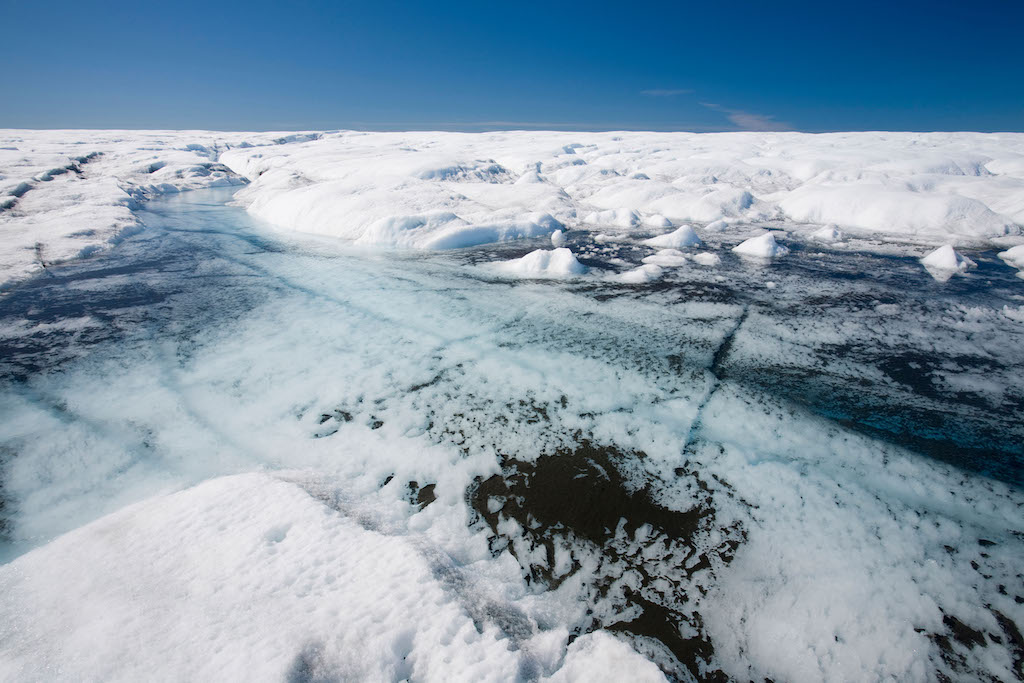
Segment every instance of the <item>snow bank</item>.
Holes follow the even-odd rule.
[[[673,232],[644,240],[644,244],[655,247],[664,248],[679,249],[689,247],[701,246],[703,243],[694,230],[688,225],[683,225]]]
[[[502,272],[522,277],[533,278],[556,278],[584,274],[588,269],[578,261],[572,251],[567,248],[562,247],[550,250],[536,250],[520,258],[502,262],[496,264],[497,269]]]
[[[732,249],[732,251],[743,256],[767,259],[784,256],[789,253],[789,249],[777,243],[773,232],[767,232],[757,237],[748,239],[743,242]]]

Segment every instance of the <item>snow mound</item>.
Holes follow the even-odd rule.
[[[928,268],[943,271],[966,272],[968,269],[976,267],[976,263],[970,259],[957,252],[952,246],[947,244],[936,249],[921,259],[922,264]]]
[[[514,647],[495,623],[476,624],[463,605],[476,596],[460,594],[480,581],[445,582],[444,554],[409,537],[370,531],[318,501],[301,488],[263,473],[216,478],[187,490],[135,504],[62,536],[0,568],[0,678],[7,680],[45,680],[57,672],[67,680],[145,680],[154,677],[181,680],[339,680],[492,680],[496,672],[512,672],[527,664],[556,675],[564,652],[560,681],[633,670],[648,680],[659,680],[657,668],[624,643],[601,631],[580,639],[566,650],[567,630],[533,631]]]
[[[690,225],[682,225],[673,232],[644,240],[644,244],[656,247],[677,249],[698,246],[704,244]]]
[[[579,275],[586,272],[587,268],[577,260],[572,251],[563,247],[550,250],[536,250],[520,258],[497,263],[496,267],[502,272],[522,277],[533,278],[555,278]]]
[[[759,236],[746,240],[732,249],[732,251],[743,256],[758,258],[769,259],[784,256],[789,253],[789,249],[777,243],[773,232],[767,232]]]

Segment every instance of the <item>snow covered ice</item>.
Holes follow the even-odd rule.
[[[1020,632],[1024,622],[1024,451],[1024,282],[1019,279],[1024,136],[959,134],[361,133],[1,132],[4,294],[0,306],[0,680],[252,679],[257,680],[1015,680],[1024,676]],[[937,281],[926,267],[935,262],[954,277]]]

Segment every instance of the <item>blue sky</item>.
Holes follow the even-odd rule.
[[[944,2],[624,2],[368,2],[33,2],[0,0],[3,34],[0,44],[0,127],[140,127],[238,129],[432,128],[473,130],[499,128],[726,130],[748,129],[845,130],[1024,130],[1024,50],[1019,47],[1024,5],[1020,0]]]

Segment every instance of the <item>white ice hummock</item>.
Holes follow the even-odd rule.
[[[921,259],[922,264],[928,268],[943,271],[959,272],[963,273],[972,268],[976,267],[976,263],[972,260],[962,255],[951,246],[947,244],[936,249]]]
[[[580,263],[570,249],[563,247],[550,250],[536,250],[520,258],[497,263],[496,267],[504,273],[531,278],[557,278],[584,274],[587,270],[586,266]]]
[[[759,236],[748,239],[734,247],[732,251],[743,256],[766,259],[774,258],[784,256],[789,253],[789,249],[777,243],[772,232],[767,232]]]
[[[673,232],[648,239],[644,241],[645,245],[662,248],[679,249],[689,247],[701,246],[703,243],[691,226],[687,225],[682,225]]]

